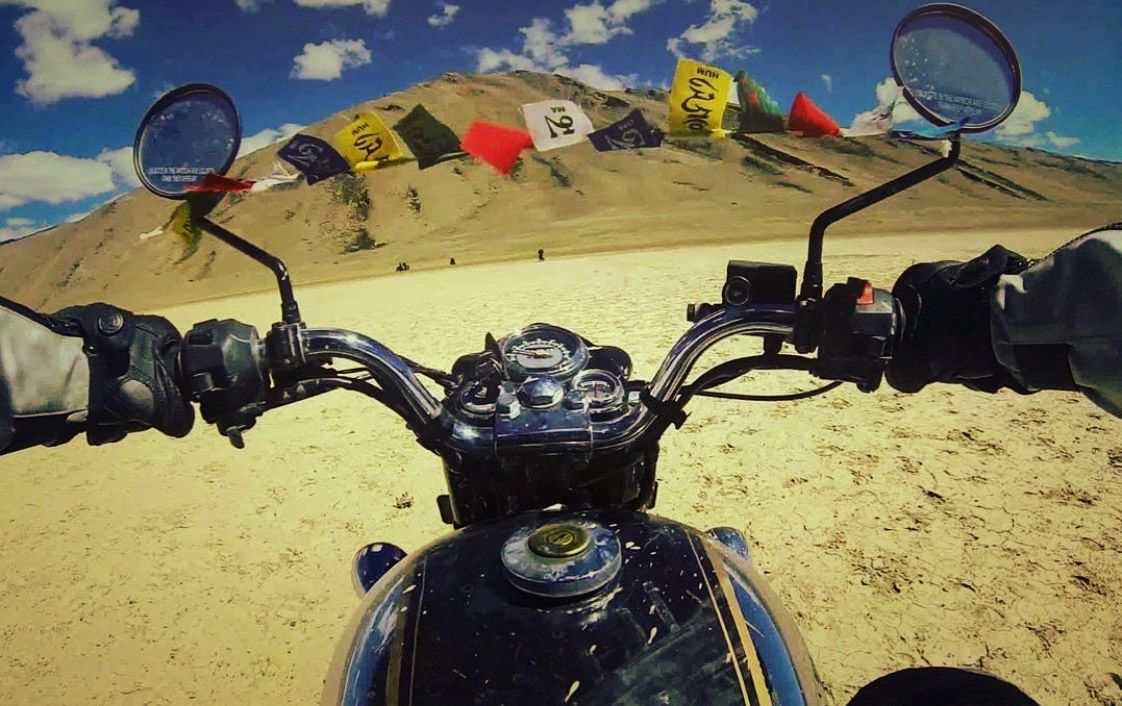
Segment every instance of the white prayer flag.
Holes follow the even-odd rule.
[[[524,104],[522,108],[527,128],[530,134],[535,147],[539,151],[546,151],[579,143],[586,141],[584,137],[595,130],[588,116],[571,100],[546,100],[539,102]]]

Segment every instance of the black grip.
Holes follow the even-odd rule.
[[[821,306],[821,340],[816,375],[822,378],[852,382],[861,390],[867,392],[877,389],[883,377],[885,367],[892,354],[898,335],[901,314],[899,304],[888,291],[873,288],[868,281],[850,277],[846,284],[836,284],[828,290]]]
[[[181,386],[193,400],[200,404],[200,410],[205,421],[216,424],[221,432],[232,439],[242,431],[251,427],[264,410],[263,405],[268,387],[268,370],[265,360],[264,347],[255,328],[232,319],[212,320],[196,324],[185,336],[180,353]]]

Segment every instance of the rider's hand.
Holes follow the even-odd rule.
[[[995,359],[990,330],[990,300],[1000,275],[1022,272],[1030,263],[1025,258],[1000,246],[995,246],[984,254],[968,262],[948,261],[914,264],[902,274],[893,288],[893,294],[901,303],[905,318],[903,334],[886,371],[886,379],[893,388],[903,392],[916,392],[932,382],[957,383],[980,391],[993,392],[1004,387],[1027,392]]]
[[[137,315],[101,302],[88,305],[68,307],[49,317],[59,331],[82,337],[90,368],[89,414],[86,429],[89,443],[96,445],[120,440],[129,432],[152,428],[174,437],[183,437],[191,430],[195,412],[177,385],[177,360],[182,339],[178,331],[164,317]]]

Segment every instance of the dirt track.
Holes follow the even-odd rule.
[[[842,390],[811,401],[767,405],[698,400],[685,428],[664,438],[659,513],[701,527],[729,524],[744,530],[760,566],[801,626],[834,702],[843,704],[860,684],[886,671],[910,665],[951,664],[983,667],[1017,682],[1045,705],[1122,703],[1122,636],[1121,598],[1122,424],[1076,394],[984,395],[948,387],[910,396]],[[433,500],[443,486],[438,464],[389,413],[361,399],[338,394],[272,413],[247,435],[248,449],[238,452],[201,423],[188,439],[174,442],[149,432],[99,450],[82,445],[29,451],[0,460],[0,703],[186,704],[315,703],[333,646],[357,601],[349,585],[349,561],[357,546],[383,539],[412,550],[443,532]],[[497,335],[539,319],[577,330],[594,341],[623,345],[633,354],[638,377],[649,376],[683,328],[686,303],[716,300],[728,257],[802,263],[803,244],[770,243],[459,268],[297,289],[306,321],[364,331],[421,363],[446,367],[460,353],[479,349],[487,330]],[[860,273],[885,286],[912,260],[969,256],[998,241],[1032,255],[1042,253],[1076,233],[827,241],[827,280]],[[235,317],[265,328],[278,310],[273,295],[254,295],[168,311],[180,327],[210,317]],[[760,376],[742,389],[777,391],[814,384],[794,374]],[[756,344],[731,341],[706,357],[710,363]]]

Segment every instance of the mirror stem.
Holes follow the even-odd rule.
[[[950,137],[951,147],[949,154],[903,175],[823,211],[813,222],[810,232],[807,261],[805,265],[800,295],[804,299],[820,299],[822,295],[823,278],[822,263],[823,242],[826,229],[834,223],[932,177],[952,167],[958,160],[961,146],[959,136]]]
[[[286,265],[278,258],[252,244],[207,218],[200,218],[195,221],[200,228],[237,250],[269,268],[276,278],[281,298],[282,320],[285,324],[301,324],[301,318]]]

